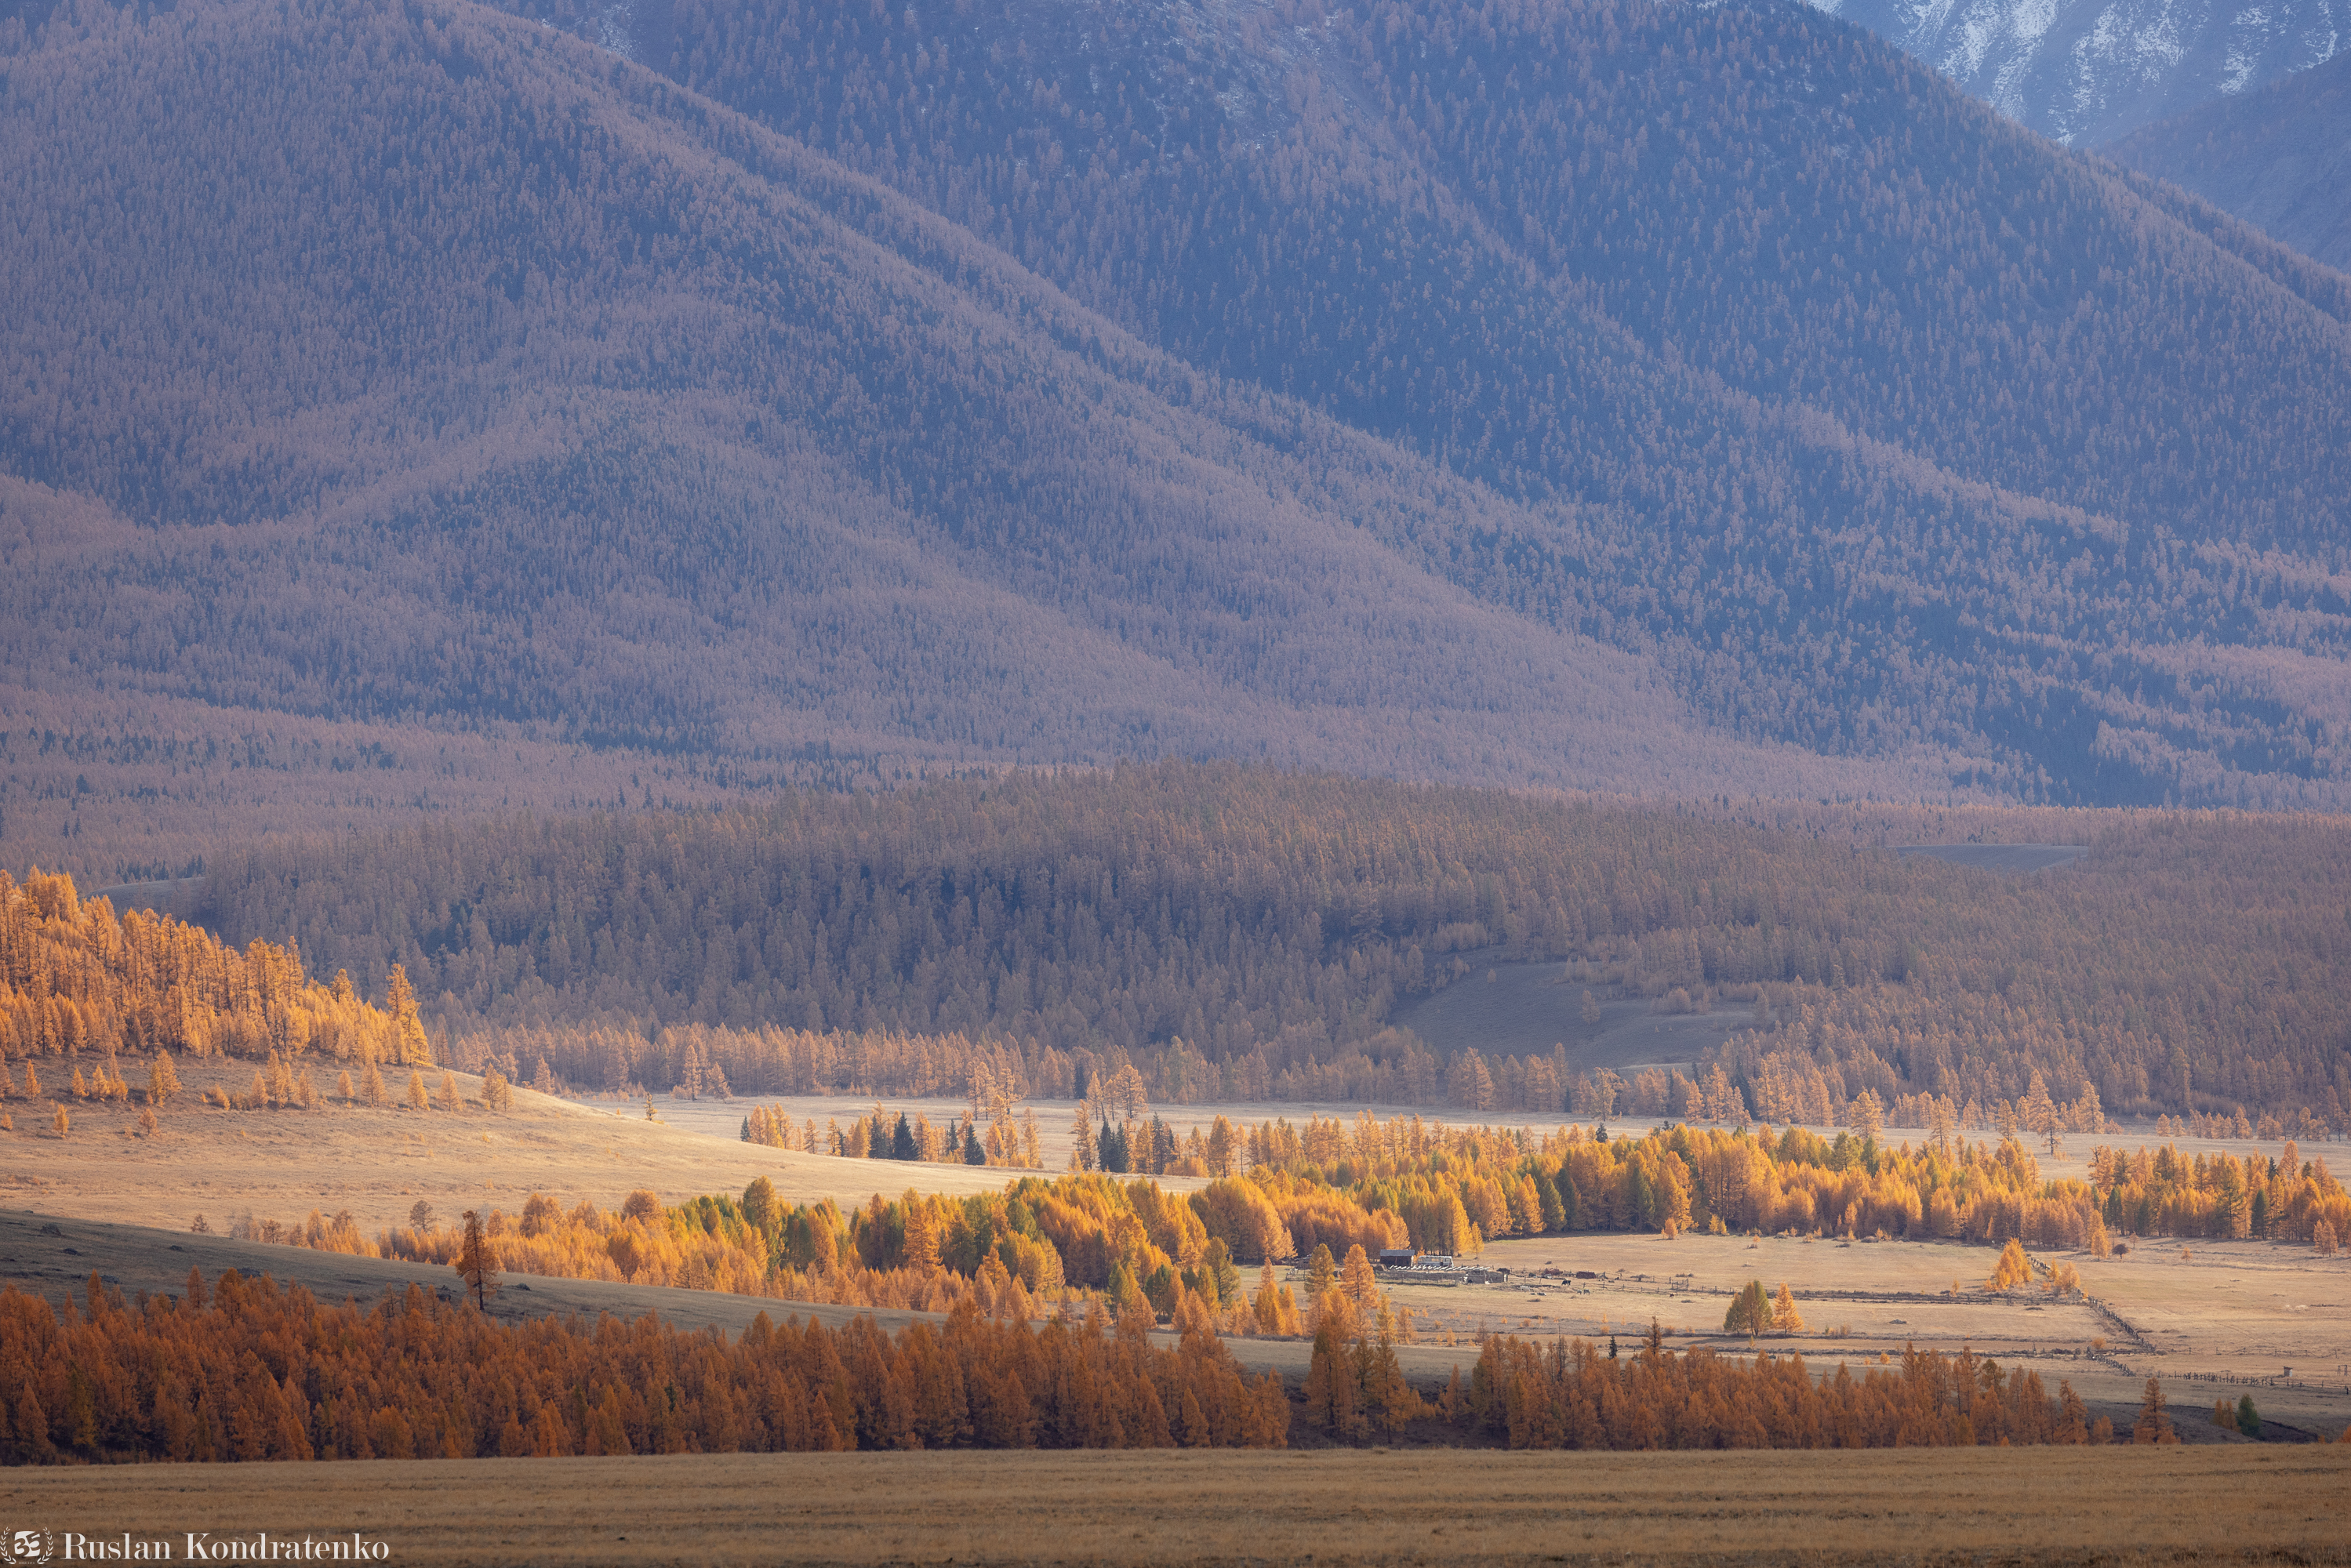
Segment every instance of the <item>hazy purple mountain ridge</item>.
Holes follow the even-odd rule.
[[[2351,54],[2341,54],[2319,67],[2277,80],[2261,90],[2209,104],[2149,127],[2100,151],[2135,170],[2170,181],[2308,256],[2338,268],[2351,267]]]
[[[1339,11],[1026,4],[1003,10],[694,5],[518,18],[462,4],[264,6],[230,1],[152,14],[93,5],[0,18],[0,245],[13,295],[0,323],[0,629],[14,712],[82,716],[56,764],[98,796],[174,789],[175,724],[371,726],[418,738],[510,736],[721,769],[818,747],[946,763],[1228,754],[1396,776],[1670,791],[2332,803],[2339,788],[2350,336],[2345,281],[2211,213],[2020,133],[1885,44],[1812,12],[1536,6],[1508,30],[1455,5]],[[336,768],[336,732],[255,752],[256,768]],[[75,809],[29,793],[0,801],[0,835]]]
[[[2201,0],[1814,0],[1825,11],[1868,27],[1932,66],[2013,120],[2061,142],[2084,148],[2109,141],[2160,120],[2254,92],[2270,83],[2324,64],[2351,46],[2351,6],[2343,0],[2273,0],[2253,6]]]

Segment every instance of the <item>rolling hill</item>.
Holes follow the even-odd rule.
[[[9,861],[152,871],[256,831],[359,827],[420,814],[713,800],[818,774],[872,783],[959,767],[1226,754],[1392,776],[1687,793],[2330,804],[2339,797],[2351,285],[2190,203],[2022,134],[1867,33],[1802,9],[1536,7],[1504,24],[1472,7],[1248,13],[1031,3],[1000,13],[709,4],[518,17],[464,4],[267,6],[225,0],[161,11],[20,5],[0,24],[0,256],[13,285],[0,329],[1,841]]]

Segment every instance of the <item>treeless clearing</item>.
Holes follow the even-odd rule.
[[[2214,1448],[1531,1455],[1432,1450],[1272,1455],[1189,1451],[689,1457],[10,1470],[0,1481],[0,1513],[12,1526],[104,1537],[293,1536],[362,1532],[400,1563],[652,1562],[1049,1563],[1555,1561],[1635,1554],[1648,1562],[1843,1563],[1975,1561],[2094,1563],[2198,1560],[2351,1562],[2344,1531],[2351,1491],[2351,1448]]]
[[[13,1097],[3,1106],[16,1128],[0,1135],[0,1186],[8,1205],[78,1217],[185,1230],[200,1212],[217,1231],[244,1211],[288,1222],[348,1208],[365,1234],[406,1220],[412,1204],[425,1199],[445,1218],[484,1204],[515,1212],[534,1190],[572,1206],[585,1198],[607,1208],[641,1187],[673,1204],[705,1194],[739,1194],[757,1176],[768,1176],[786,1202],[861,1204],[875,1193],[998,1191],[1018,1173],[999,1168],[846,1160],[770,1149],[670,1125],[673,1102],[656,1103],[664,1121],[647,1123],[640,1107],[590,1107],[516,1089],[513,1112],[492,1113],[478,1106],[479,1079],[455,1074],[466,1107],[456,1113],[331,1103],[338,1063],[305,1059],[322,1098],[319,1110],[223,1111],[197,1100],[215,1083],[241,1092],[254,1077],[253,1062],[179,1059],[183,1092],[161,1111],[157,1136],[132,1136],[141,1105],[68,1100],[72,1129],[61,1139],[51,1131],[50,1103]],[[395,1102],[405,1092],[406,1071],[384,1069]],[[125,1057],[124,1075],[143,1091],[143,1063]],[[441,1069],[423,1069],[427,1090],[438,1088]],[[868,1106],[836,1101],[850,1116]]]
[[[1564,1047],[1572,1070],[1614,1069],[1622,1071],[1654,1064],[1687,1066],[1729,1037],[1756,1027],[1750,1006],[1726,1002],[1705,1013],[1669,1015],[1655,1012],[1650,998],[1612,998],[1612,988],[1597,979],[1569,978],[1570,967],[1558,961],[1497,962],[1498,948],[1463,955],[1472,965],[1471,975],[1397,1009],[1395,1023],[1416,1033],[1446,1058],[1473,1047],[1488,1054],[1548,1054],[1555,1041]],[[1597,1018],[1587,1024],[1580,1014],[1587,990],[1596,993]]]

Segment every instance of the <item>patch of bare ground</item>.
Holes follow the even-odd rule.
[[[1671,1563],[2346,1563],[2351,1448],[2230,1449],[1919,1450],[1809,1453],[1518,1454],[1461,1451],[947,1453],[447,1461],[16,1470],[0,1477],[0,1514],[13,1526],[113,1539],[330,1535],[359,1531],[403,1563],[758,1562],[1030,1563],[1577,1562],[1605,1558]]]

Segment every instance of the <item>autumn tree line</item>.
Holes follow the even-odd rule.
[[[2036,1072],[2065,1105],[2094,1091],[2102,1117],[2250,1113],[2304,1136],[2350,1125],[2350,931],[2327,901],[2351,871],[2351,840],[2332,818],[2146,812],[2078,820],[2093,851],[2063,872],[2008,878],[1714,814],[1210,765],[1165,764],[1075,776],[948,780],[880,797],[794,796],[765,810],[505,821],[329,844],[280,843],[221,855],[208,883],[208,918],[225,932],[283,938],[376,986],[402,964],[431,1013],[527,1078],[540,1061],[575,1089],[672,1088],[697,1055],[740,1093],[966,1094],[984,1079],[1016,1095],[1077,1097],[1091,1082],[1132,1064],[1159,1103],[1318,1099],[1567,1113],[1607,1097],[1611,1084],[1549,1048],[1464,1069],[1395,1023],[1402,1007],[1504,961],[1559,963],[1566,1047],[1583,1044],[1582,993],[1678,1009],[1741,1009],[1749,1025],[1684,1082],[1616,1083],[1617,1111],[1685,1114],[1700,1096],[1756,1116],[1834,1123],[1865,1092],[1886,1107],[1931,1096],[1989,1119],[2026,1098]]]
[[[1801,1356],[1723,1357],[1702,1346],[1674,1354],[1653,1322],[1646,1343],[1628,1356],[1579,1338],[1540,1342],[1507,1334],[1489,1335],[1466,1382],[1458,1368],[1438,1398],[1428,1400],[1402,1375],[1387,1330],[1344,1329],[1333,1320],[1317,1333],[1303,1398],[1303,1419],[1340,1441],[1393,1440],[1432,1416],[1444,1441],[1487,1441],[1517,1449],[1822,1448],[2178,1443],[2158,1379],[2149,1378],[2138,1418],[2123,1439],[2062,1379],[2053,1396],[2035,1371],[2003,1368],[1964,1349],[1956,1355],[1908,1348],[1898,1364],[1814,1374]]]
[[[1590,1342],[1493,1336],[1485,1343],[1465,1394],[1448,1389],[1462,1421],[1514,1448],[1835,1448],[2108,1443],[2116,1440],[2110,1419],[2094,1418],[2066,1381],[2052,1396],[2036,1372],[1978,1358],[1970,1352],[1906,1351],[1897,1365],[1816,1375],[1800,1356],[1719,1357],[1703,1347],[1672,1354],[1656,1340],[1625,1358],[1604,1354]],[[2147,1409],[2132,1430],[2132,1441],[2174,1442],[2157,1381],[2149,1379]]]
[[[158,1112],[184,1092],[176,1062],[252,1061],[249,1085],[215,1082],[201,1097],[222,1109],[316,1108],[326,1103],[458,1110],[462,1100],[455,1077],[444,1067],[431,1082],[425,1071],[437,1065],[413,989],[397,966],[387,977],[385,1003],[378,1008],[360,996],[343,971],[323,986],[306,975],[298,949],[256,939],[240,951],[192,925],[136,908],[118,915],[108,899],[82,900],[68,876],[32,874],[20,885],[0,870],[0,1097],[49,1102],[50,1124],[59,1136],[71,1128],[68,1102],[142,1102],[140,1130],[156,1131]],[[475,1099],[492,1110],[512,1107],[512,1083],[494,1071],[485,1075]],[[335,1074],[322,1087],[314,1067]]]
[[[430,1064],[434,1060],[413,992],[403,975],[387,975],[387,1005],[375,1007],[358,995],[346,974],[323,986],[306,975],[298,948],[256,938],[241,950],[189,924],[136,908],[118,915],[110,900],[82,900],[69,876],[32,874],[21,884],[0,870],[0,1060],[149,1058],[162,1051],[191,1057],[295,1061],[311,1054],[343,1061]]]
[[[2104,1251],[2114,1236],[2252,1237],[2332,1248],[2351,1239],[2351,1198],[2322,1157],[2307,1159],[2292,1141],[2276,1156],[2101,1146],[2092,1152],[2088,1179],[2046,1178],[2022,1141],[1944,1138],[1896,1146],[1845,1131],[1832,1140],[1801,1127],[1728,1129],[1677,1124],[1631,1136],[1573,1124],[1540,1135],[1525,1128],[1462,1127],[1363,1114],[1351,1124],[1313,1117],[1300,1130],[1278,1119],[1242,1136],[1251,1180],[1275,1191],[1334,1193],[1372,1213],[1395,1213],[1415,1246],[1436,1251],[1475,1251],[1485,1239],[1589,1229],[1869,1236]]]
[[[92,1276],[84,1303],[57,1310],[42,1298],[0,1289],[0,1451],[13,1463],[280,1460],[997,1448],[1282,1447],[1290,1413],[1276,1376],[1246,1379],[1214,1334],[1187,1333],[1177,1349],[1155,1348],[1134,1322],[1114,1334],[1101,1315],[1032,1324],[993,1321],[965,1305],[941,1327],[918,1322],[891,1336],[862,1316],[837,1331],[790,1317],[778,1326],[763,1313],[737,1339],[672,1330],[649,1314],[632,1324],[548,1317],[511,1325],[411,1287],[371,1308],[322,1306],[305,1291],[226,1271],[209,1284],[193,1270],[184,1292],[128,1301]]]
[[[322,1306],[306,1290],[227,1270],[210,1282],[193,1268],[183,1291],[130,1300],[92,1274],[78,1303],[0,1289],[0,1460],[17,1465],[167,1460],[182,1462],[1030,1448],[1285,1447],[1298,1419],[1279,1374],[1248,1379],[1215,1334],[1191,1327],[1172,1349],[1152,1344],[1140,1320],[1064,1313],[1043,1324],[993,1320],[966,1302],[938,1326],[917,1322],[891,1335],[864,1315],[838,1329],[760,1313],[739,1336],[676,1331],[649,1313],[633,1323],[552,1317],[504,1323],[471,1301],[442,1301],[413,1284],[374,1305]],[[1931,1351],[1907,1353],[1898,1367],[1814,1375],[1800,1357],[1737,1360],[1665,1350],[1659,1336],[1622,1360],[1587,1343],[1489,1337],[1467,1381],[1458,1371],[1433,1402],[1401,1375],[1385,1330],[1343,1329],[1334,1318],[1318,1336],[1300,1413],[1311,1427],[1343,1443],[1400,1436],[1526,1448],[1840,1448],[2111,1442],[2114,1432],[2063,1383],[2053,1398],[2034,1373]],[[2133,1442],[2176,1442],[2158,1381],[2150,1378]]]
[[[831,1201],[787,1206],[764,1176],[737,1197],[708,1195],[672,1207],[640,1190],[612,1210],[584,1201],[569,1209],[535,1193],[516,1217],[493,1209],[485,1219],[487,1245],[502,1270],[721,1291],[791,1301],[946,1312],[968,1300],[987,1312],[1028,1320],[1073,1302],[1099,1301],[1116,1316],[1210,1323],[1219,1333],[1275,1335],[1300,1333],[1301,1304],[1272,1266],[1299,1254],[1359,1260],[1403,1239],[1405,1226],[1326,1190],[1270,1193],[1243,1177],[1221,1181],[1186,1197],[1145,1180],[1123,1182],[1098,1174],[1021,1178],[999,1192],[955,1197],[913,1192],[844,1209]],[[463,1231],[422,1213],[368,1239],[344,1216],[279,1228],[278,1239],[294,1245],[455,1266],[465,1249]]]

